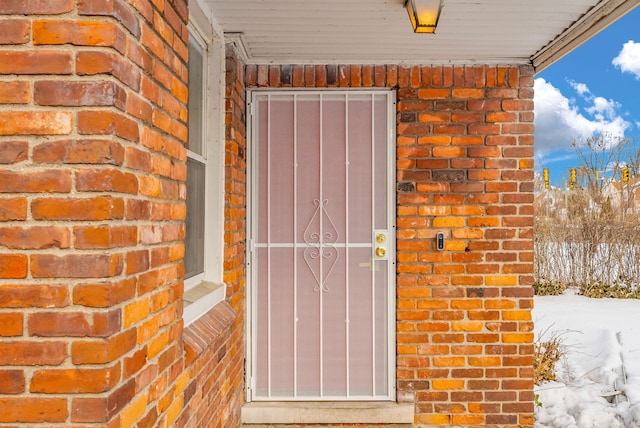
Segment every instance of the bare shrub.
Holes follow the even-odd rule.
[[[562,295],[568,288],[566,284],[551,281],[547,279],[548,280],[535,281],[533,285],[535,295],[546,296],[553,296]]]
[[[535,292],[539,295],[550,295],[561,294],[568,286],[577,287],[580,293],[592,297],[617,297],[638,298],[640,285],[640,217],[637,211],[638,205],[633,197],[640,188],[640,181],[636,178],[640,151],[627,140],[616,141],[607,136],[573,145],[583,165],[578,169],[577,180],[573,189],[545,188],[538,178],[534,211],[535,215],[534,236],[534,273],[536,280]],[[624,167],[630,167],[633,179],[628,183],[623,183],[620,176]],[[629,155],[629,160],[622,161],[623,156]]]
[[[559,335],[554,335],[548,340],[538,340],[534,346],[534,381],[535,385],[539,385],[545,382],[553,381],[556,379],[555,370],[555,366],[556,364],[564,354],[564,351],[561,340]]]
[[[626,299],[631,298],[636,299],[640,299],[640,288],[622,284],[611,284],[600,282],[596,282],[586,287],[584,287],[580,290],[580,294],[592,298],[613,298]]]

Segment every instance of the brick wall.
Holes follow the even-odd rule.
[[[248,66],[246,71],[231,50],[227,54],[226,119],[225,279],[228,299],[182,332],[182,267],[185,208],[187,9],[186,0],[5,0],[0,7],[0,227],[0,424],[86,426],[238,426],[243,384],[244,327],[245,151],[244,85],[282,87],[393,87],[398,93],[398,392],[404,398],[414,397],[418,424],[515,426],[532,424],[532,325],[530,320],[532,271],[532,71],[528,67]],[[447,251],[434,252],[433,239],[436,230],[447,234]]]
[[[416,400],[416,424],[435,425],[532,426],[533,422],[532,342],[533,222],[533,71],[530,67],[351,65],[248,65],[246,71],[247,87],[341,87],[345,88],[388,87],[397,89],[397,382],[399,398]],[[443,232],[446,238],[445,251],[435,251],[434,240],[436,232]]]
[[[223,302],[203,319],[223,322],[221,329],[210,329],[211,341],[199,351],[191,345],[181,323],[184,239],[187,117],[187,0],[7,0],[0,4],[0,225],[0,424],[130,427],[170,426],[201,412],[194,401],[197,394],[212,403],[205,385],[192,382],[198,375],[195,356],[199,352],[231,363],[221,391],[232,392],[226,411],[237,416],[242,386],[242,341],[243,250],[234,243],[243,229],[241,174],[233,173],[237,191],[227,203],[233,220],[228,222],[226,279],[230,284],[231,306]],[[230,142],[230,162],[241,166],[244,129],[240,127]],[[219,414],[210,412],[199,419],[204,426],[221,419]],[[232,332],[230,341],[217,340],[222,337]],[[213,366],[212,377],[220,375]]]

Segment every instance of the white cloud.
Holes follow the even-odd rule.
[[[618,68],[623,72],[628,72],[635,75],[636,79],[640,79],[640,43],[635,42],[630,40],[624,44],[618,55],[612,60],[612,64]]]
[[[585,108],[586,111],[595,117],[596,120],[602,121],[607,119],[611,120],[615,120],[616,116],[616,109],[620,107],[620,104],[612,100],[608,100],[602,97],[594,97],[590,99],[594,104],[590,107]]]
[[[543,157],[554,151],[569,149],[572,142],[576,140],[583,140],[597,134],[605,134],[615,137],[622,137],[631,124],[623,119],[616,110],[621,106],[617,102],[593,95],[585,83],[569,82],[572,87],[580,97],[587,105],[582,110],[574,100],[570,100],[558,89],[542,78],[537,78],[534,83],[535,95],[535,148],[537,157]]]
[[[544,159],[545,163],[549,164],[559,162],[563,162],[569,160],[575,160],[576,158],[576,154],[572,152],[573,153],[568,153],[564,152],[562,153],[557,155],[553,155],[545,156]]]
[[[592,104],[591,106],[585,107],[585,111],[594,116],[595,120],[614,119],[616,115],[616,111],[621,105],[613,100],[608,100],[605,98],[593,95],[591,91],[586,84],[569,80],[568,82],[581,98],[587,102]]]
[[[573,81],[569,81],[569,83],[579,95],[583,96],[586,94],[590,96],[591,92],[586,84]]]

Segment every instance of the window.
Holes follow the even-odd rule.
[[[205,85],[204,79],[207,73],[205,58],[206,52],[206,45],[196,31],[190,31],[189,38],[189,66],[188,70],[189,82],[188,88],[189,92],[188,106],[189,116],[188,126],[187,167],[187,196],[186,201],[187,209],[184,266],[185,270],[184,278],[191,284],[202,281],[205,270],[204,264],[205,208],[205,198],[207,159],[206,142],[206,133],[204,127],[205,95],[204,91]]]
[[[189,28],[189,57],[188,72],[189,78],[188,123],[189,135],[187,147],[187,170],[186,227],[184,265],[185,270],[184,319],[186,326],[225,298],[225,288],[222,282],[222,270],[224,211],[224,124],[223,97],[224,59],[222,37],[214,32],[211,18],[194,2]]]

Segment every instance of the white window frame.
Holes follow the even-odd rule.
[[[208,7],[199,0],[191,0],[190,11],[189,34],[198,38],[205,48],[203,79],[203,134],[204,144],[202,157],[188,150],[188,157],[199,160],[205,164],[205,179],[204,272],[184,281],[184,305],[183,318],[185,327],[226,298],[226,288],[223,281],[224,231],[224,159],[225,151],[224,128],[224,94],[225,60],[224,37]]]

